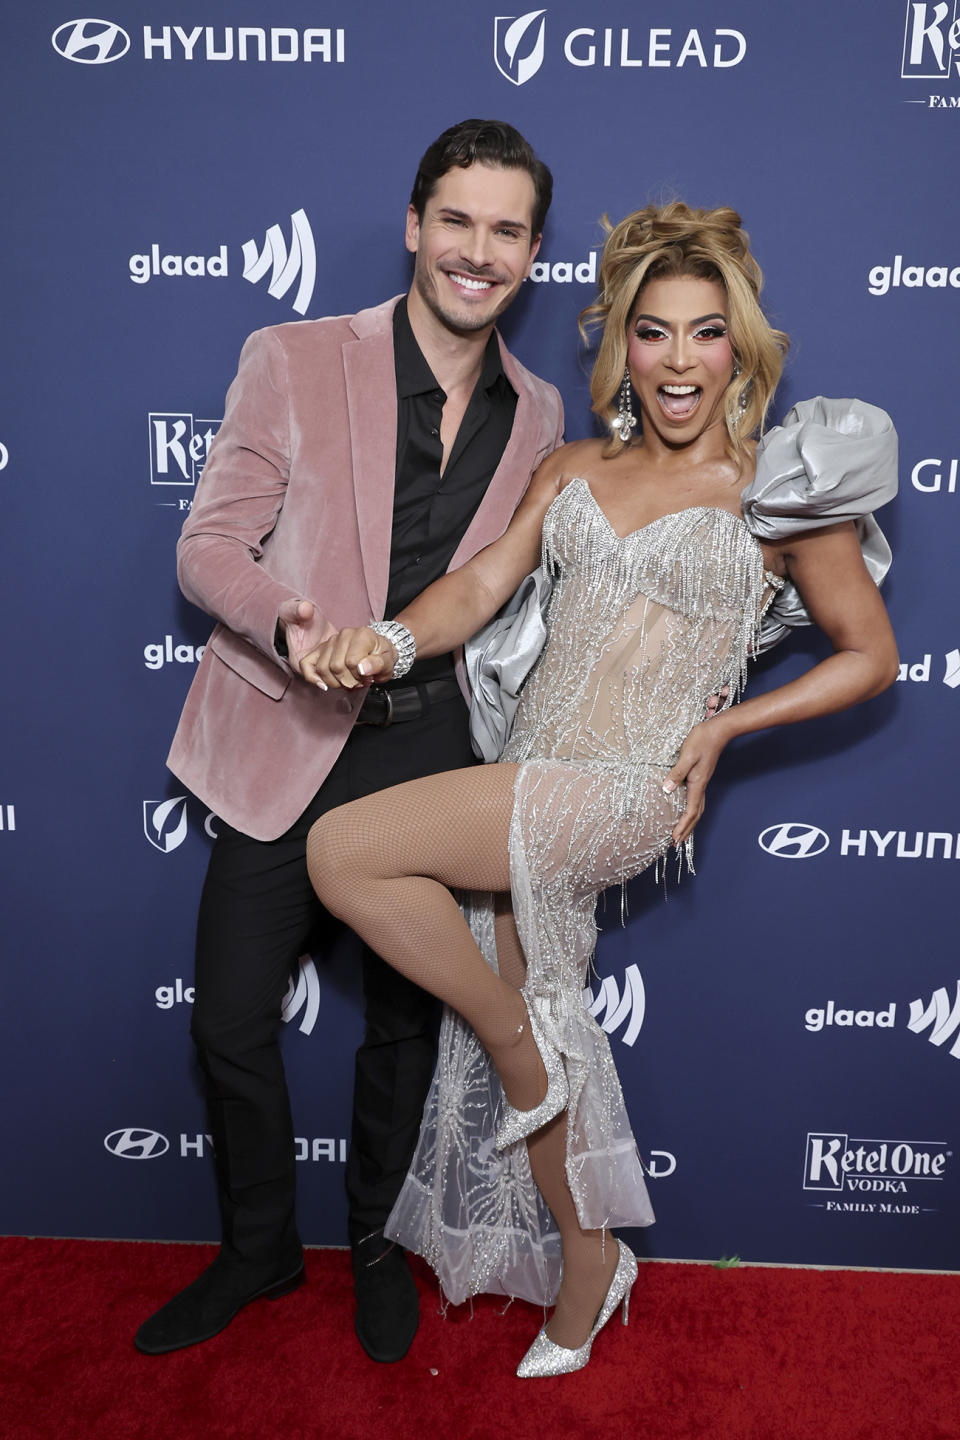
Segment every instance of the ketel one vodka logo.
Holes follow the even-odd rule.
[[[811,1132],[807,1134],[803,1190],[836,1195],[846,1191],[888,1194],[904,1194],[909,1183],[919,1181],[939,1181],[943,1179],[950,1152],[944,1141],[917,1141],[850,1138],[846,1132]]]
[[[923,0],[907,0],[905,29],[901,76],[905,79],[927,79],[940,80],[948,78],[953,70],[960,74],[960,0],[937,0],[933,3],[927,3]]]

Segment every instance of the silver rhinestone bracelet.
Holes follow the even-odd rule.
[[[401,622],[394,621],[370,621],[368,627],[378,635],[388,640],[393,646],[397,655],[391,678],[396,679],[406,675],[411,668],[416,657],[416,643],[413,635]]]

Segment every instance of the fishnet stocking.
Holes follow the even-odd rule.
[[[399,785],[326,813],[310,831],[306,849],[310,878],[322,902],[396,969],[461,1013],[488,1050],[509,1101],[519,1109],[532,1109],[546,1093],[546,1075],[528,1025],[525,1003],[519,991],[526,967],[509,900],[510,880],[508,842],[517,766],[502,764],[449,772]],[[564,1250],[564,1273],[556,1310],[547,1330],[552,1340],[572,1348],[584,1343],[616,1266],[616,1246],[603,1247],[601,1232],[581,1230],[565,1174],[565,1116],[560,1116],[527,1142],[533,1176],[559,1227]],[[449,888],[498,892],[496,931],[500,976],[487,965]]]

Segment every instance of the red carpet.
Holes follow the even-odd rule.
[[[935,1440],[960,1437],[960,1276],[642,1264],[626,1331],[616,1319],[599,1338],[587,1370],[551,1381],[518,1381],[512,1371],[537,1328],[540,1313],[519,1302],[506,1310],[490,1296],[442,1318],[432,1277],[421,1269],[422,1323],[413,1349],[402,1363],[386,1367],[367,1360],[353,1336],[349,1260],[346,1252],[315,1250],[307,1255],[309,1284],[280,1302],[257,1302],[212,1342],[165,1357],[141,1357],[130,1341],[139,1322],[197,1272],[214,1249],[194,1246],[0,1238],[0,1434],[4,1440],[194,1440],[369,1440],[402,1440],[454,1436],[458,1440],[593,1440]]]

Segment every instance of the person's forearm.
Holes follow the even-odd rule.
[[[415,638],[418,658],[427,658],[447,653],[463,643],[487,621],[513,592],[512,588],[502,594],[491,588],[473,563],[469,563],[441,577],[418,596],[394,618],[408,628]]]
[[[897,678],[897,656],[893,646],[885,646],[876,652],[843,651],[837,652],[796,679],[771,691],[731,707],[710,720],[709,724],[720,728],[725,742],[735,737],[771,727],[792,724],[847,709],[882,692]]]

